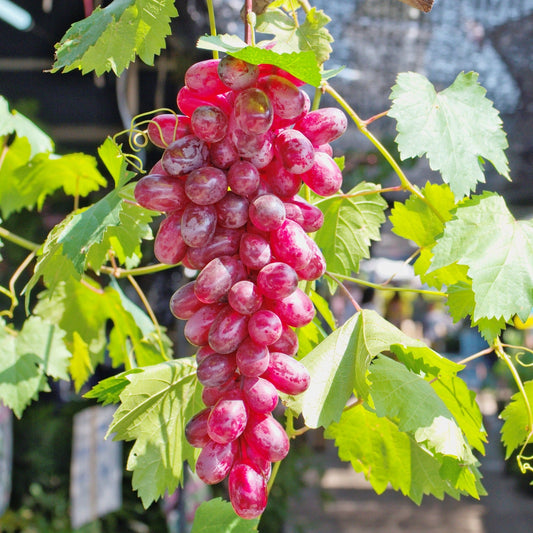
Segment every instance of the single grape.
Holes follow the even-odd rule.
[[[215,352],[209,345],[200,346],[196,353],[196,358],[197,364],[199,364],[206,358],[210,355],[212,355],[217,352]]]
[[[286,324],[293,327],[302,327],[308,324],[313,318],[315,313],[312,301],[299,287],[291,295],[281,300],[273,300],[269,302],[269,308]]]
[[[260,176],[258,170],[251,162],[240,160],[232,164],[227,173],[227,181],[229,186],[234,193],[244,197],[249,197],[257,191],[260,181]]]
[[[280,299],[289,296],[298,287],[298,276],[294,269],[285,263],[281,262],[274,262],[267,265],[260,270],[257,276],[257,286],[262,294],[269,299]]]
[[[305,98],[302,92],[291,82],[285,78],[277,75],[269,75],[258,80],[258,87],[264,91],[269,99],[274,110],[275,115],[283,119],[295,119],[301,115],[305,108]]]
[[[194,290],[195,282],[189,282],[174,292],[170,300],[170,309],[172,313],[176,318],[186,320],[190,318],[193,314],[204,306],[204,303],[197,298]]]
[[[147,174],[136,183],[134,191],[134,195],[137,202],[143,207],[147,209],[164,212],[169,212],[183,210],[190,201],[185,193],[183,181],[169,175],[157,174]]]
[[[239,229],[230,229],[217,227],[213,236],[206,246],[194,248],[189,248],[185,257],[191,269],[201,269],[211,260],[222,255],[233,255],[237,253],[239,249],[241,238],[244,232]]]
[[[227,181],[225,172],[223,170],[209,166],[204,166],[193,171],[187,176],[184,187],[185,192],[192,202],[198,205],[207,205],[214,204],[223,198],[227,191]]]
[[[325,153],[321,152],[316,152],[314,163],[311,169],[301,174],[302,179],[312,191],[321,196],[330,196],[338,192],[342,184],[343,177],[340,169],[333,159]]]
[[[270,241],[272,252],[278,260],[286,263],[296,270],[303,268],[308,264],[311,258],[311,252],[307,240],[307,236],[299,224],[291,220],[285,220],[279,228],[271,232]]]
[[[298,337],[294,330],[285,324],[283,324],[283,328],[282,333],[279,339],[275,342],[269,346],[270,351],[282,352],[288,355],[295,355],[298,351],[299,345],[298,341]]]
[[[210,327],[222,308],[224,307],[224,304],[212,304],[210,305],[205,305],[193,314],[186,322],[184,330],[184,335],[190,343],[196,346],[202,346],[208,344],[208,336]]]
[[[187,87],[198,94],[207,95],[217,94],[226,92],[228,88],[220,79],[218,75],[218,67],[220,60],[216,59],[210,59],[195,63],[186,70],[184,80]]]
[[[263,134],[267,132],[272,124],[273,116],[272,106],[266,94],[258,88],[249,88],[239,93],[235,99],[233,112],[236,126],[240,129],[249,134]]]
[[[217,71],[220,79],[225,85],[233,90],[238,91],[248,88],[255,84],[258,76],[258,67],[242,60],[231,56],[226,56],[220,60]]]
[[[302,181],[300,176],[291,172],[284,167],[279,160],[273,159],[262,171],[262,177],[268,184],[273,193],[282,198],[288,198],[297,194],[302,184]]]
[[[241,280],[233,285],[229,291],[228,296],[228,302],[234,310],[244,315],[251,315],[260,309],[263,301],[263,298],[256,285],[252,282],[248,280]]]
[[[187,251],[187,245],[183,237],[181,220],[182,216],[180,211],[171,214],[162,221],[154,241],[154,254],[161,263],[173,265],[179,263],[184,257]]]
[[[247,421],[247,410],[244,401],[240,398],[226,398],[223,396],[211,410],[207,422],[207,431],[209,436],[212,440],[223,444],[233,441],[239,437],[245,429]]]
[[[165,148],[172,142],[184,136],[192,133],[190,118],[186,116],[169,113],[155,116],[148,124],[147,129],[147,135],[151,142],[156,146],[161,148]]]
[[[325,259],[321,251],[316,242],[309,238],[308,239],[308,243],[312,254],[309,263],[302,269],[297,270],[298,277],[302,280],[312,281],[321,277],[326,272],[326,264]]]
[[[347,119],[345,114],[337,108],[328,107],[315,110],[308,113],[295,124],[294,128],[304,134],[311,142],[315,147],[329,143],[338,138],[347,130]]]
[[[247,404],[253,411],[266,414],[270,413],[274,410],[278,403],[279,398],[277,389],[275,387],[271,382],[261,377],[245,377],[242,378],[242,393]]]
[[[239,228],[245,225],[248,220],[249,203],[246,198],[230,191],[228,191],[222,199],[218,201],[216,205],[218,225],[227,228]]]
[[[245,376],[255,377],[259,376],[265,372],[269,365],[270,354],[268,348],[264,345],[257,344],[250,338],[246,338],[240,345],[236,353],[236,362],[241,374]]]
[[[276,196],[272,194],[266,194],[256,198],[251,202],[249,210],[249,216],[252,223],[259,229],[263,231],[270,231],[275,230],[281,227],[285,220],[285,209],[282,201]]]
[[[211,143],[221,141],[226,135],[228,127],[228,119],[222,110],[214,106],[208,106],[204,105],[196,108],[192,114],[190,119],[191,127],[195,135],[200,139],[206,142]]]
[[[284,429],[272,415],[268,415],[252,412],[249,416],[249,422],[244,432],[244,436],[252,449],[265,458],[272,462],[276,462],[282,460],[287,454],[289,450],[289,440]]]
[[[233,284],[233,275],[240,261],[229,256],[221,256],[210,261],[202,270],[198,276],[195,283],[194,290],[196,297],[202,302],[208,304],[220,301],[226,297],[229,290]]]
[[[183,238],[187,245],[193,247],[202,247],[207,245],[212,238],[215,232],[217,220],[216,210],[213,205],[198,205],[191,203],[184,210],[181,219],[181,230]]]
[[[267,369],[261,376],[263,379],[267,380],[273,384],[279,392],[292,395],[300,394],[309,388],[310,378],[309,373],[303,364],[292,357],[280,352],[271,352],[269,365]]]
[[[274,141],[274,145],[285,168],[290,172],[297,174],[302,174],[312,167],[314,160],[315,151],[310,141],[306,138],[304,134],[299,131],[292,129],[287,129],[279,132]]]
[[[248,325],[248,331],[250,338],[258,344],[269,345],[277,341],[282,334],[282,323],[278,315],[272,311],[263,309],[263,310],[258,311],[251,316]]]
[[[232,467],[238,451],[237,440],[226,444],[220,444],[210,440],[203,448],[199,454],[195,469],[197,475],[205,484],[214,484],[219,483],[227,477]]]
[[[274,148],[270,139],[267,139],[261,147],[254,153],[250,156],[247,156],[246,159],[258,169],[262,169],[268,166],[273,159],[275,154],[274,152]]]
[[[165,150],[161,159],[161,163],[166,173],[170,175],[177,176],[191,172],[196,169],[202,167],[207,161],[209,150],[207,146],[204,142],[193,135],[187,135],[169,144]]]
[[[219,353],[227,354],[235,351],[248,334],[247,327],[249,317],[242,315],[234,310],[228,305],[216,318],[210,329],[208,338],[209,344],[213,349]]]
[[[260,470],[251,463],[243,462],[236,462],[233,466],[229,475],[228,482],[228,491],[231,503],[236,514],[242,518],[247,519],[253,519],[261,516],[267,505],[267,486],[265,477]]]
[[[226,137],[218,142],[212,143],[209,148],[209,159],[212,165],[221,169],[228,169],[239,160],[239,156],[235,147],[230,137]]]
[[[287,218],[293,220],[299,224],[306,233],[312,233],[319,230],[322,226],[324,221],[324,216],[321,210],[317,207],[309,203],[298,195],[285,201],[286,214]]]
[[[192,447],[202,448],[207,445],[210,440],[207,429],[207,421],[212,408],[208,407],[195,414],[187,423],[185,427],[185,438]]]
[[[197,369],[197,378],[204,387],[220,387],[226,383],[234,374],[236,369],[236,362],[235,355],[231,354],[223,354],[215,353],[208,356],[199,363]]]
[[[258,270],[262,268],[271,261],[271,250],[269,242],[262,236],[254,233],[244,233],[241,239],[240,246],[240,258],[244,265],[251,269]]]
[[[230,129],[230,133],[231,139],[240,157],[245,158],[254,158],[259,154],[267,153],[268,154],[273,153],[272,140],[272,135],[268,132],[264,134],[249,133],[239,128],[235,127]]]

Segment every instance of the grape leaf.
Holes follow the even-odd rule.
[[[165,46],[165,38],[171,33],[170,20],[178,14],[173,0],[115,0],[104,8],[97,7],[90,16],[83,20],[74,23],[56,46],[56,59],[52,68],[52,72],[62,71],[67,72],[78,68],[84,74],[94,70],[98,76],[111,70],[118,76],[134,61],[137,54],[146,64],[153,65],[154,58]]]
[[[462,432],[449,410],[444,403],[437,395],[429,383],[420,376],[408,370],[404,365],[384,356],[379,356],[374,360],[370,370],[370,391],[377,415],[397,420],[399,430],[411,434],[419,444],[426,446],[432,452],[453,457],[465,464],[475,464],[476,460],[463,436]]]
[[[53,152],[54,146],[52,139],[47,135],[31,121],[23,115],[15,110],[9,110],[9,105],[7,101],[4,97],[0,96],[0,137],[10,135],[14,133],[19,138],[26,138],[30,147],[29,157],[30,159],[39,153]]]
[[[475,497],[484,494],[476,467],[472,465],[459,467],[443,472],[443,460],[438,455],[431,454],[406,433],[400,431],[396,422],[387,418],[377,416],[375,412],[363,405],[358,405],[344,412],[339,422],[328,427],[325,434],[326,438],[335,440],[340,459],[351,463],[355,471],[362,472],[378,494],[382,493],[389,485],[395,490],[399,490],[419,505],[425,495],[432,495],[441,500],[448,494],[457,500],[463,494],[468,493]],[[464,472],[470,479],[474,479],[473,490],[469,491],[458,487],[452,478],[457,478],[458,472]]]
[[[467,279],[467,267],[453,264],[430,273],[428,271],[433,255],[431,251],[436,242],[436,238],[443,232],[445,222],[452,218],[452,212],[456,206],[452,192],[447,184],[442,185],[427,183],[421,192],[428,204],[417,195],[411,195],[404,203],[395,202],[389,219],[392,224],[392,231],[403,238],[411,240],[420,247],[420,254],[413,266],[415,273],[420,276],[421,281],[440,290],[443,285],[449,285]]]
[[[195,514],[194,521],[192,526],[191,533],[252,533],[258,531],[258,527],[259,519],[253,519],[251,520],[243,519],[236,515],[230,503],[225,501],[220,498],[215,498],[209,501],[204,502],[199,506]]]
[[[361,183],[351,190],[344,196],[337,196],[319,201],[315,204],[324,212],[324,224],[315,235],[315,241],[322,251],[326,260],[327,267],[330,272],[349,276],[358,271],[360,259],[369,258],[369,251],[371,240],[380,240],[379,226],[385,221],[384,209],[388,206],[386,202],[378,192],[371,192],[378,189],[377,185],[366,183]],[[328,284],[332,293],[336,290],[336,283],[328,279]],[[361,196],[349,197],[355,194],[361,194]]]
[[[41,391],[49,391],[47,376],[57,379],[69,379],[67,371],[70,355],[63,342],[64,332],[54,325],[36,316],[32,316],[26,320],[21,330],[16,337],[7,332],[2,321],[0,323],[0,344],[2,351],[2,356],[0,360],[0,397],[5,404],[11,408],[16,416],[20,418],[25,408],[35,399]]]
[[[469,390],[466,384],[461,378],[457,377],[457,373],[464,369],[464,365],[460,365],[440,355],[428,348],[406,347],[399,345],[391,347],[392,351],[405,366],[409,370],[423,377],[430,385],[449,410],[471,446],[484,454],[484,442],[487,442],[487,435],[483,425],[482,415],[478,406],[475,393]]]
[[[444,232],[433,249],[434,257],[430,271],[455,263],[467,266],[475,298],[473,317],[474,323],[483,318],[508,320],[516,314],[523,320],[527,319],[533,304],[533,223],[529,221],[516,221],[508,209],[503,198],[494,193],[487,193],[464,201],[457,210],[453,219],[447,223]]]
[[[344,324],[336,330],[301,360],[310,373],[311,383],[307,391],[298,397],[297,402],[301,407],[307,426],[315,428],[321,426],[327,427],[331,422],[339,420],[347,401],[353,393],[363,400],[368,394],[367,372],[373,358],[383,351],[389,350],[392,345],[403,344],[410,346],[425,346],[422,342],[410,338],[373,311],[363,310],[352,317]]]
[[[130,382],[128,376],[133,373],[139,373],[144,371],[139,368],[135,368],[110,377],[102,380],[83,396],[86,398],[95,399],[103,405],[114,404],[120,402],[120,395],[122,392]]]
[[[81,153],[58,156],[54,154],[44,153],[38,154],[30,160],[25,158],[23,154],[30,155],[26,147],[18,143],[13,143],[7,153],[8,164],[0,168],[1,185],[0,190],[0,207],[5,217],[24,208],[31,209],[36,207],[40,210],[46,198],[60,188],[68,195],[85,197],[90,193],[106,185],[106,180],[97,169],[97,163],[94,157]],[[19,154],[12,158],[16,149]],[[17,160],[20,165],[15,165]]]
[[[148,316],[125,295],[116,284],[103,289],[95,283],[90,286],[88,281],[84,283],[72,279],[59,284],[54,290],[43,291],[35,308],[34,313],[59,326],[65,333],[65,344],[72,354],[70,372],[78,391],[99,363],[103,362],[104,350],[107,350],[112,363],[117,367],[123,364],[130,365],[133,357],[139,366],[159,363],[168,359],[167,353],[171,353],[171,342],[163,331],[158,332]]]
[[[201,398],[201,387],[196,377],[196,366],[192,358],[183,358],[143,368],[143,372],[128,375],[130,382],[120,394],[121,404],[115,413],[108,434],[115,434],[114,440],[135,441],[128,458],[127,469],[133,472],[132,487],[137,490],[145,508],[162,496],[167,492],[172,493],[182,481],[184,461],[194,466],[195,452],[184,438],[184,425],[197,412],[204,407]]]
[[[397,83],[392,90],[391,97],[393,103],[388,115],[397,120],[397,135],[396,140],[402,159],[426,155],[433,170],[440,171],[444,182],[449,183],[456,198],[460,199],[475,189],[478,182],[484,182],[483,161],[488,159],[502,176],[510,180],[508,162],[504,152],[508,145],[500,116],[490,100],[485,97],[486,90],[478,84],[478,73],[471,72],[459,74],[453,84],[437,94],[432,84],[423,76],[415,73],[403,73],[398,76]]]
[[[305,19],[300,25],[289,15],[278,9],[268,10],[257,17],[256,32],[274,35],[274,51],[284,53],[304,51],[313,51],[318,65],[322,65],[329,57],[332,50],[330,43],[334,41],[326,26],[331,20],[324,12],[313,7],[306,14]]]
[[[529,427],[528,412],[525,399],[521,392],[517,392],[511,398],[510,402],[501,413],[499,417],[505,421],[501,429],[502,441],[506,449],[506,460],[510,457],[514,450],[523,445],[529,440],[531,442],[531,432],[533,428]],[[529,405],[533,405],[533,381],[528,381],[524,383],[524,387]]]
[[[202,49],[222,51],[228,53],[227,54],[255,65],[264,64],[270,64],[279,67],[288,72],[300,80],[309,84],[315,87],[319,87],[322,80],[319,67],[318,67],[314,53],[310,51],[283,53],[272,50],[248,45],[238,37],[231,35],[223,34],[215,36],[203,36],[198,40],[197,47]]]

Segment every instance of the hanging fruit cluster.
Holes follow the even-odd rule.
[[[204,482],[214,485],[228,477],[229,497],[237,514],[247,519],[259,516],[267,504],[267,485],[272,463],[283,459],[289,451],[289,438],[280,423],[272,416],[280,392],[291,395],[302,393],[309,386],[309,376],[304,366],[294,358],[299,346],[294,329],[307,325],[315,316],[311,299],[298,286],[299,281],[317,280],[325,271],[325,260],[316,243],[306,234],[317,231],[323,223],[323,212],[297,195],[303,182],[320,197],[337,193],[343,180],[329,144],[346,130],[346,116],[335,107],[310,111],[310,102],[299,81],[271,64],[255,66],[227,55],[223,60],[207,60],[191,66],[185,76],[185,84],[176,97],[182,115],[164,114],[156,116],[147,127],[150,141],[164,150],[161,160],[136,184],[135,197],[141,206],[166,213],[155,240],[154,253],[159,261],[200,271],[196,279],[178,289],[171,298],[170,309],[177,318],[186,320],[185,337],[197,347],[198,379],[204,385],[203,398],[206,408],[194,416],[186,425],[186,437],[191,445],[201,448],[195,471]]]

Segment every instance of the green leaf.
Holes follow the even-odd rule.
[[[116,75],[120,75],[138,55],[146,64],[153,65],[154,59],[165,46],[165,37],[171,34],[170,20],[178,15],[173,0],[115,0],[104,8],[97,7],[89,17],[73,24],[56,46],[56,59],[51,72],[63,71],[68,72],[77,68],[84,74],[94,70],[97,76],[112,70]]]
[[[531,437],[531,430],[530,423],[528,419],[528,412],[525,399],[521,392],[517,392],[511,397],[511,401],[500,414],[500,418],[505,420],[501,429],[502,441],[506,449],[506,460],[510,457],[515,449],[525,444]],[[529,406],[533,406],[533,381],[528,381],[524,383],[524,387]]]
[[[60,188],[68,195],[85,197],[90,193],[106,185],[106,180],[97,169],[97,163],[94,157],[81,153],[62,156],[46,153],[37,154],[32,160],[25,159],[22,150],[27,149],[18,143],[11,146],[7,154],[8,164],[0,169],[0,207],[5,217],[24,208],[31,209],[37,207],[40,211],[46,198]],[[15,161],[12,150],[18,150],[19,165],[13,166]]]
[[[430,385],[451,413],[470,445],[484,454],[484,444],[487,440],[487,435],[483,425],[482,415],[478,406],[475,393],[469,390],[466,384],[461,378],[457,377],[457,373],[464,369],[464,365],[460,365],[438,354],[429,348],[408,347],[400,346],[393,346],[392,350],[401,362],[405,365],[407,369],[423,377]]]
[[[54,151],[54,145],[52,139],[47,135],[30,120],[20,113],[14,110],[9,111],[9,105],[7,101],[4,97],[0,96],[0,137],[7,136],[14,133],[18,138],[26,138],[30,146],[29,159],[33,158],[36,154],[50,152]]]
[[[314,305],[318,312],[325,322],[332,330],[336,330],[336,319],[331,310],[328,301],[326,300],[319,294],[316,291],[312,290],[310,294],[310,297]]]
[[[220,498],[216,498],[202,503],[197,509],[191,531],[191,533],[252,533],[258,531],[258,527],[259,519],[245,520],[236,515],[230,503],[225,501]]]
[[[433,256],[432,249],[436,242],[437,237],[443,232],[445,223],[453,217],[452,212],[456,206],[452,192],[447,184],[442,185],[427,183],[421,192],[428,204],[416,195],[411,195],[404,203],[396,202],[391,212],[390,221],[393,225],[392,231],[403,238],[411,240],[420,248],[420,254],[414,265],[415,273],[420,276],[421,281],[440,290],[443,285],[450,285],[466,279],[467,270],[464,266],[454,265],[440,269],[431,273],[427,273]]]
[[[428,382],[419,375],[409,371],[404,365],[384,356],[379,356],[374,360],[370,370],[370,379],[371,383],[370,391],[377,415],[384,416],[394,420],[398,420],[398,429],[412,435],[419,444],[427,447],[431,452],[452,457],[465,464],[475,464],[476,462],[469,446],[465,440],[462,432],[449,410]]]
[[[327,337],[327,335],[322,326],[319,319],[316,317],[307,325],[297,329],[298,341],[299,348],[298,351],[298,358],[302,357],[308,354]]]
[[[384,210],[388,205],[378,192],[372,192],[378,188],[375,184],[361,183],[347,193],[347,195],[362,194],[354,197],[338,196],[322,200],[315,204],[324,212],[324,223],[315,236],[315,241],[322,251],[326,260],[328,271],[348,276],[358,271],[360,259],[369,258],[369,250],[372,240],[380,240],[379,226],[385,221]],[[332,293],[336,288],[336,283],[328,279],[328,284]]]
[[[256,31],[273,35],[275,44],[272,49],[277,52],[286,53],[305,51],[313,51],[318,65],[322,65],[329,57],[332,50],[330,43],[334,41],[326,26],[331,20],[323,11],[312,8],[306,15],[305,19],[300,25],[290,16],[278,9],[267,11],[257,17]]]
[[[432,495],[441,500],[447,494],[457,499],[465,490],[457,488],[451,478],[457,477],[457,471],[464,471],[470,478],[474,478],[477,482],[470,494],[475,497],[485,492],[479,483],[477,469],[473,466],[456,468],[448,472],[443,472],[441,458],[428,452],[411,437],[398,429],[398,424],[387,418],[378,417],[374,412],[361,404],[344,412],[339,422],[328,427],[325,434],[326,438],[335,440],[335,444],[339,449],[339,456],[341,460],[350,462],[355,470],[364,474],[378,494],[382,493],[390,484],[394,490],[399,490],[419,505],[425,495]]]
[[[473,321],[476,322],[483,318],[508,321],[516,313],[522,320],[526,320],[533,305],[533,223],[529,221],[516,221],[508,209],[503,198],[493,193],[486,193],[463,202],[457,210],[453,219],[447,223],[444,232],[433,249],[434,257],[430,271],[455,263],[467,266],[475,298]]]
[[[409,346],[425,346],[422,342],[410,338],[373,311],[364,310],[352,317],[301,360],[310,373],[311,383],[307,391],[298,397],[307,426],[314,428],[321,426],[326,427],[334,421],[338,421],[348,400],[353,392],[358,398],[365,399],[368,394],[367,372],[373,358],[384,351],[388,351],[392,345],[401,344]]]
[[[314,53],[310,51],[283,53],[272,50],[252,46],[248,46],[238,37],[225,34],[214,36],[203,36],[198,40],[197,47],[202,49],[222,51],[228,53],[227,54],[255,65],[264,64],[270,64],[279,67],[288,72],[300,80],[315,87],[319,87],[322,80],[319,67],[318,67]]]
[[[128,376],[134,373],[139,373],[144,371],[139,368],[135,368],[110,377],[102,380],[83,396],[86,398],[95,399],[103,405],[114,404],[120,402],[120,395],[130,382]]]
[[[204,406],[201,399],[201,387],[196,377],[196,366],[192,358],[184,358],[144,368],[143,372],[128,375],[130,382],[120,394],[121,404],[115,413],[113,421],[109,429],[109,434],[115,433],[114,440],[135,441],[128,458],[127,469],[133,472],[132,487],[137,490],[145,508],[165,494],[173,492],[182,481],[184,461],[194,466],[195,452],[184,438],[184,429],[186,422]]]
[[[12,409],[15,415],[20,418],[24,410],[38,395],[42,391],[49,391],[47,377],[69,380],[67,371],[70,355],[63,342],[64,332],[57,327],[33,315],[24,324],[21,330],[16,337],[7,332],[1,320],[0,343],[2,354],[0,360],[0,397],[5,404]]]
[[[426,155],[433,170],[440,171],[444,182],[449,183],[456,198],[460,199],[475,190],[477,182],[484,182],[483,161],[488,159],[502,176],[509,179],[509,167],[504,151],[508,146],[501,119],[492,102],[485,97],[486,90],[478,84],[478,73],[460,73],[453,84],[438,94],[432,85],[424,76],[414,73],[403,73],[398,76],[397,83],[392,90],[391,97],[393,103],[388,115],[397,120],[397,135],[396,140],[402,159]]]

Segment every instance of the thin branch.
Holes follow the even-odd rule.
[[[207,5],[211,36],[216,36],[217,34],[215,17],[213,4],[212,0],[207,0]],[[213,59],[218,59],[219,55],[218,51],[214,50],[213,51]]]
[[[352,304],[356,310],[358,312],[362,311],[362,309],[350,292],[338,278],[333,274],[327,271],[326,270],[325,275],[329,277],[334,281],[335,281],[341,290],[349,299]]]
[[[494,347],[489,347],[465,358],[457,362],[457,364],[464,365],[471,361],[489,354],[493,352],[494,352]]]
[[[30,251],[37,251],[41,245],[33,242],[13,233],[5,228],[0,226],[0,237]]]
[[[387,110],[386,110],[369,118],[365,120],[364,119],[364,124],[368,126],[368,125],[377,120],[385,116],[387,116],[389,111]]]
[[[100,271],[104,273],[112,276],[118,279],[125,278],[129,276],[137,276],[151,274],[166,270],[167,270],[176,266],[162,263],[156,263],[158,264],[135,268],[131,269],[123,269],[118,267],[116,268],[105,266],[100,267]]]
[[[253,0],[246,0],[245,5],[245,41],[247,45],[252,45],[254,40],[253,31],[252,19],[254,14],[253,9]]]
[[[420,248],[416,250],[402,263],[402,267],[401,267],[394,273],[384,282],[383,282],[382,286],[387,286],[398,274],[403,267],[411,263],[411,262],[415,257],[421,253],[421,249]]]

